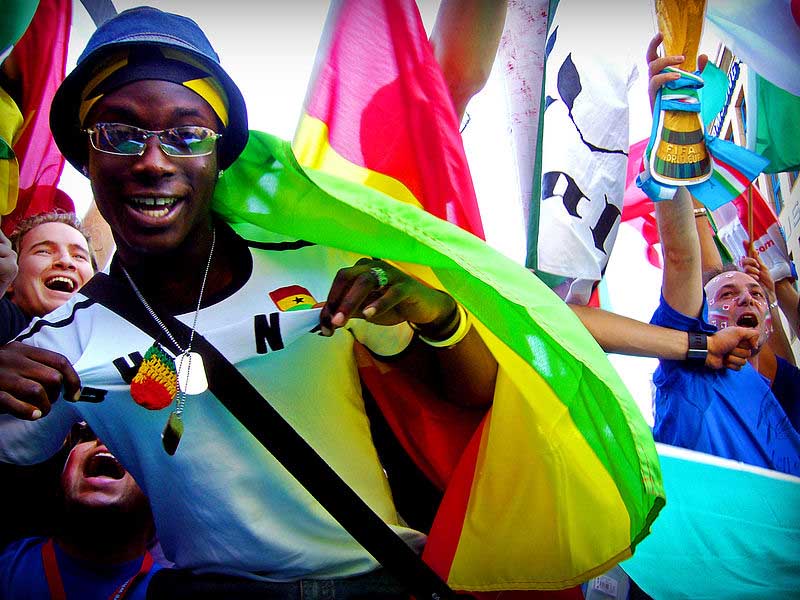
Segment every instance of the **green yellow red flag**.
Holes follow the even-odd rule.
[[[396,199],[421,206],[430,213],[456,224],[480,237],[484,237],[478,205],[464,153],[458,122],[448,89],[429,42],[415,2],[408,0],[346,0],[332,2],[305,102],[305,109],[293,142],[293,148],[300,164],[344,177],[383,191]]]
[[[297,163],[288,143],[262,133],[252,131],[246,151],[226,172],[216,188],[214,209],[234,226],[266,241],[291,237],[393,261],[429,283],[446,289],[470,312],[476,327],[500,364],[493,406],[477,425],[462,427],[455,414],[434,432],[445,437],[451,430],[458,439],[441,445],[454,448],[453,464],[430,462],[428,472],[446,491],[430,533],[424,557],[455,589],[477,591],[564,589],[591,578],[631,555],[665,502],[660,469],[650,429],[606,355],[564,302],[531,273],[460,228],[372,188]],[[408,436],[422,453],[426,444],[411,431]]]
[[[300,125],[292,144],[254,131],[242,156],[226,171],[216,188],[214,210],[253,240],[299,239],[386,259],[431,285],[446,290],[462,304],[500,365],[492,408],[486,413],[464,411],[432,398],[382,364],[377,366],[365,353],[357,354],[361,375],[400,442],[428,478],[445,492],[430,531],[423,557],[454,589],[486,594],[530,590],[567,590],[629,557],[664,504],[660,470],[650,429],[606,356],[565,303],[529,271],[483,243],[477,204],[452,104],[413,0],[342,0],[332,4]]]

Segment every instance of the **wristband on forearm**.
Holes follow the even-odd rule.
[[[411,328],[419,334],[420,340],[430,346],[438,348],[450,348],[462,341],[471,327],[468,314],[460,304],[456,302],[454,309],[443,318],[424,324],[410,323]]]
[[[686,361],[692,364],[701,365],[705,365],[706,359],[708,354],[707,337],[706,333],[694,332],[688,332],[688,349],[686,355]]]

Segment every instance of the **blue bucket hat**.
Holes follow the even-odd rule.
[[[245,102],[239,89],[220,64],[218,56],[197,23],[186,17],[162,11],[152,7],[137,7],[123,12],[101,25],[92,35],[75,68],[64,80],[55,94],[50,111],[50,125],[55,140],[60,150],[71,164],[81,171],[88,161],[88,139],[83,130],[80,113],[84,93],[98,72],[111,57],[127,49],[157,48],[172,55],[179,54],[187,57],[202,70],[206,70],[221,88],[227,102],[227,123],[218,142],[218,166],[224,170],[239,156],[248,141],[248,128]],[[139,79],[160,79],[157,73],[150,77],[145,72]]]

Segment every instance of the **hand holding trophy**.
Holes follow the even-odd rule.
[[[659,28],[663,36],[663,45],[667,56],[683,55],[685,60],[676,68],[668,66],[668,70],[681,73],[681,78],[664,85],[657,98],[654,115],[655,120],[653,148],[649,158],[652,177],[657,182],[666,185],[677,186],[701,183],[711,177],[713,167],[711,157],[706,147],[704,126],[701,116],[698,90],[703,84],[702,79],[695,72],[698,67],[697,55],[705,16],[706,0],[654,0]]]

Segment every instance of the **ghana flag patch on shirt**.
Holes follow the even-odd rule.
[[[309,309],[314,307],[317,303],[315,299],[307,289],[298,285],[289,285],[269,292],[270,297],[276,305],[279,310],[284,312]]]

